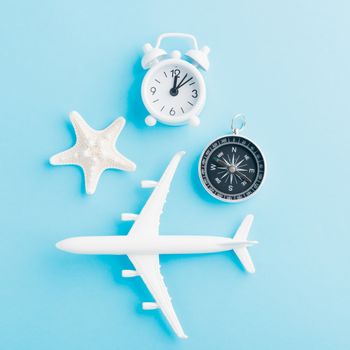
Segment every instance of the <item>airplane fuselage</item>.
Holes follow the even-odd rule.
[[[239,242],[235,242],[230,238],[215,236],[199,236],[163,235],[152,238],[142,239],[134,237],[124,236],[98,236],[76,237],[66,239],[58,243],[57,247],[68,252],[80,254],[104,254],[112,255],[145,254],[180,254],[203,253],[219,252],[229,250],[241,246],[245,246],[255,243],[251,241]]]

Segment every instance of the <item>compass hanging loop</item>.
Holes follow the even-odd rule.
[[[236,114],[232,119],[231,125],[231,129],[234,135],[238,135],[240,131],[241,131],[245,128],[246,124],[246,118],[244,114],[240,113],[238,114]]]

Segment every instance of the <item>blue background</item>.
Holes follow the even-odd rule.
[[[0,7],[0,109],[1,145],[0,349],[331,349],[349,349],[349,294],[349,174],[349,56],[350,4],[346,1],[175,1],[122,2],[114,1],[2,1]],[[232,235],[245,215],[252,212],[256,217],[250,236],[261,243],[250,250],[257,269],[256,275],[246,275],[231,252],[211,255],[161,256],[162,270],[178,315],[189,338],[185,342],[175,337],[158,311],[141,311],[140,303],[151,299],[140,279],[123,280],[120,276],[121,269],[132,267],[126,257],[79,256],[58,251],[54,245],[58,240],[77,235],[127,234],[131,223],[120,223],[121,212],[139,212],[151,192],[139,188],[139,180],[159,177],[173,154],[180,150],[188,150],[175,176],[161,222],[161,233]],[[210,71],[204,74],[209,94],[199,128],[146,127],[143,122],[146,112],[140,98],[140,86],[144,72],[140,65],[143,43],[154,42],[159,34],[168,31],[193,32],[201,45],[210,45]],[[268,161],[269,173],[261,192],[248,201],[234,206],[210,198],[202,188],[197,177],[197,162],[202,149],[209,141],[229,131],[231,116],[243,111],[249,119],[245,134],[260,145]],[[93,128],[104,128],[121,114],[127,118],[127,124],[118,142],[119,151],[136,162],[138,169],[132,174],[111,170],[103,173],[95,196],[84,195],[82,172],[78,167],[52,167],[47,163],[50,156],[73,145],[74,135],[68,119],[70,110],[78,110]],[[187,43],[169,42],[165,46],[170,50],[175,46],[188,49]]]

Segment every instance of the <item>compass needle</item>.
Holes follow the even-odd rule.
[[[243,158],[239,163],[235,164],[237,168],[244,160]]]
[[[251,179],[250,179],[245,175],[238,171],[237,172],[247,180],[250,182],[252,182]]]
[[[230,183],[232,186],[233,174],[234,173],[231,173],[230,176]]]
[[[227,166],[228,166],[232,165],[228,162],[227,161],[223,156],[223,159]]]

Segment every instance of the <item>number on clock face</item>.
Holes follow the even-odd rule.
[[[171,64],[161,67],[153,73],[149,80],[148,86],[146,86],[146,97],[154,110],[158,113],[175,118],[183,115],[191,111],[192,108],[196,105],[201,93],[197,73],[192,69],[190,69],[180,63],[178,64]]]
[[[249,140],[243,137],[234,135],[235,136],[225,136],[213,142],[203,153],[200,163],[200,175],[202,183],[209,193],[218,198],[227,201],[237,201],[248,197],[254,193],[260,186],[263,180],[265,171],[265,164],[264,159],[259,149]]]

